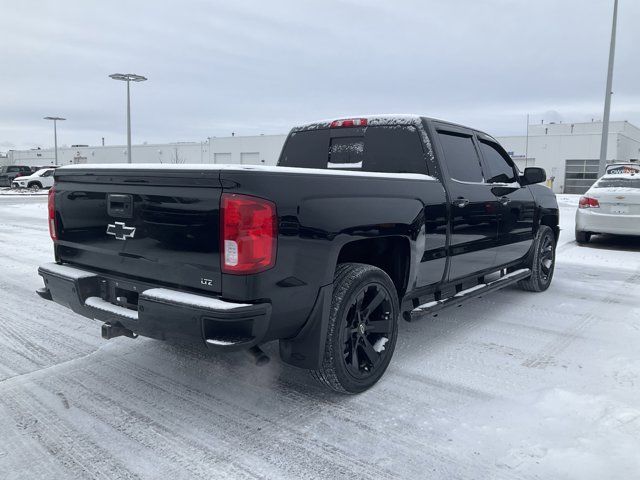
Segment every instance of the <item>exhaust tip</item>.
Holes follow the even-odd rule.
[[[262,366],[267,364],[270,362],[270,358],[259,346],[255,346],[248,349],[247,351],[254,361],[257,366]]]

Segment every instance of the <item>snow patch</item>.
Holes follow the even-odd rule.
[[[406,179],[428,181],[439,181],[435,178],[425,174],[354,171],[289,167],[257,165],[200,164],[184,164],[180,165],[158,164],[139,164],[92,164],[89,166],[80,164],[65,166],[58,169],[58,173],[73,170],[144,170],[209,171],[252,171],[270,173],[290,173],[355,177],[387,178],[392,179]]]
[[[47,273],[61,277],[65,277],[69,279],[76,280],[89,277],[95,276],[95,274],[91,272],[86,271],[65,265],[54,263],[48,263],[40,266],[38,270],[42,273]]]
[[[224,346],[234,345],[237,342],[223,340],[217,339],[207,339],[206,342],[213,345]]]
[[[506,182],[508,183],[502,182],[494,182],[496,183],[491,183],[489,184],[493,187],[512,188],[517,189],[522,188],[522,187],[519,182]]]
[[[0,188],[0,195],[11,196],[45,196],[48,194],[48,190],[43,189],[35,191],[27,188],[13,188],[7,187],[5,188]]]
[[[380,353],[385,350],[385,345],[388,341],[388,337],[381,337],[376,341],[372,347],[377,353]]]
[[[522,474],[528,478],[578,478],[582,479],[635,478],[640,470],[640,435],[640,410],[604,396],[580,393],[562,388],[553,388],[537,392],[533,392],[476,411],[474,415],[452,433],[455,443],[473,439],[476,451],[485,458],[495,458],[496,466],[510,470],[512,478],[520,478]],[[495,442],[496,434],[501,439]]]
[[[88,297],[85,301],[85,305],[103,311],[121,316],[126,317],[132,320],[138,320],[138,312],[124,307],[112,304],[106,301],[99,297]]]
[[[215,310],[231,310],[239,308],[251,306],[251,304],[235,303],[225,301],[215,298],[167,289],[161,288],[147,289],[140,295],[141,299],[148,299],[180,304],[185,306]]]

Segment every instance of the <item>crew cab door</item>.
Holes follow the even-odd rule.
[[[449,273],[447,279],[451,280],[467,276],[489,269],[496,264],[498,224],[497,200],[491,189],[491,185],[485,183],[478,152],[473,132],[469,130],[448,125],[436,124],[436,133],[440,150],[441,165],[446,174],[445,176],[449,193],[450,208]]]
[[[518,260],[527,255],[533,242],[534,226],[535,204],[533,196],[528,187],[519,186],[517,171],[510,158],[501,146],[490,137],[478,133],[477,139],[483,162],[483,170],[485,174],[487,183],[491,185],[491,191],[495,197],[498,216],[498,253],[496,259],[496,267]]]

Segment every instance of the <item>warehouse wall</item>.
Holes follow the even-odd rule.
[[[565,184],[565,168],[566,160],[585,160],[598,159],[600,154],[602,122],[529,125],[528,156],[536,166],[544,168],[547,172],[548,177],[555,177],[553,188],[556,193],[563,193]],[[610,123],[608,140],[607,161],[627,161],[640,158],[640,129],[625,121]],[[497,137],[502,146],[513,156],[524,158],[526,147],[526,136]],[[516,161],[517,165],[521,168],[520,162]]]
[[[549,177],[555,177],[553,188],[555,192],[562,193],[565,185],[565,165],[567,160],[590,160],[599,158],[602,122],[589,122],[588,123],[538,124],[529,126],[528,158],[524,161],[526,136],[497,137],[499,141],[514,158],[519,168],[533,165],[545,168]],[[131,150],[133,163],[218,163],[275,165],[287,135],[261,135],[255,136],[213,137],[209,141],[162,144],[134,145]],[[640,129],[625,121],[610,123],[607,160],[626,161],[640,158]],[[64,165],[74,163],[116,163],[127,162],[126,146],[97,146],[93,147],[59,148],[59,164]],[[0,164],[15,164],[33,166],[45,166],[54,164],[54,149],[10,151],[6,159],[0,157]]]
[[[213,137],[207,142],[188,142],[165,144],[132,145],[132,163],[171,163],[175,164],[188,163],[251,163],[267,165],[275,165],[287,135],[262,135],[258,136]],[[122,163],[127,161],[127,146],[58,147],[58,164],[63,165],[78,163]],[[4,163],[33,166],[46,166],[54,164],[55,156],[53,148],[40,150],[10,151]]]

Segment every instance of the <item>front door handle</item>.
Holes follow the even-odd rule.
[[[464,208],[465,207],[469,204],[469,200],[465,198],[461,197],[459,197],[451,202],[453,206],[460,208]]]
[[[511,199],[507,196],[503,196],[498,198],[499,203],[503,204],[501,205],[506,205],[511,202]]]

